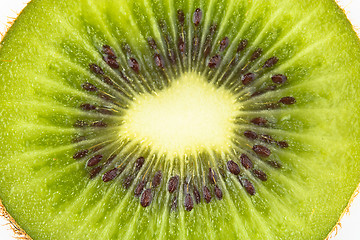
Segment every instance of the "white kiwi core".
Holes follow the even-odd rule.
[[[191,153],[197,153],[205,150],[214,151],[225,151],[229,150],[236,125],[234,121],[240,108],[234,95],[228,90],[222,88],[218,88],[211,83],[207,82],[205,78],[197,73],[192,72],[188,73],[184,73],[167,88],[155,94],[147,94],[139,95],[126,112],[120,134],[138,142],[142,147],[148,146],[160,153],[179,155]]]

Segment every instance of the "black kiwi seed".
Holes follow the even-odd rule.
[[[97,122],[93,122],[91,125],[91,127],[100,128],[107,127],[107,124],[105,122],[101,121],[95,121]]]
[[[277,63],[279,59],[276,57],[272,57],[268,59],[263,66],[263,68],[268,68],[272,67]]]
[[[195,55],[198,51],[200,43],[200,39],[196,34],[193,38],[193,40],[192,45],[193,43],[192,51],[192,55]]]
[[[186,194],[184,202],[184,206],[186,211],[191,211],[193,209],[194,205],[192,197],[189,193],[187,194]]]
[[[140,69],[140,68],[139,64],[135,58],[130,58],[128,61],[129,66],[134,72],[139,73]]]
[[[73,139],[72,142],[73,143],[78,143],[83,141],[87,139],[86,138],[85,136],[80,136],[78,137]]]
[[[103,49],[102,49],[104,54],[108,56],[109,58],[116,59],[117,57],[113,49],[108,45],[103,45]]]
[[[171,193],[173,193],[177,188],[179,181],[179,176],[177,175],[172,177],[171,177],[168,183],[168,191]]]
[[[258,138],[258,137],[257,133],[254,132],[249,130],[245,130],[247,131],[244,131],[244,136],[248,138],[249,139],[254,140]]]
[[[76,128],[82,128],[88,126],[88,123],[84,121],[80,120],[77,120],[74,124],[73,126]]]
[[[105,74],[104,73],[103,69],[99,66],[95,64],[90,64],[89,66],[91,71],[94,73],[101,75]]]
[[[207,55],[209,55],[211,51],[211,47],[210,43],[208,43],[205,48],[204,51],[204,56],[207,57],[209,56]]]
[[[237,51],[238,52],[239,52],[243,51],[246,47],[248,43],[248,40],[245,39],[241,41],[238,46]]]
[[[289,146],[287,142],[285,141],[278,141],[277,143],[279,147],[284,148],[288,148]]]
[[[241,184],[250,195],[255,195],[256,192],[255,189],[254,185],[247,179],[245,178],[239,178],[239,180]]]
[[[240,174],[240,169],[238,165],[233,161],[231,160],[227,162],[227,166],[229,170],[232,174],[236,175]]]
[[[182,10],[178,10],[177,12],[178,20],[179,21],[181,25],[183,25],[185,20],[185,15],[183,11]]]
[[[106,101],[111,101],[112,99],[112,97],[105,93],[99,92],[98,95],[100,98]]]
[[[266,126],[268,122],[265,118],[259,117],[255,118],[254,117],[251,121],[251,123],[252,123],[259,126]]]
[[[281,74],[277,74],[277,75],[272,76],[272,81],[277,84],[282,84],[286,82],[287,81],[287,77],[286,76]]]
[[[261,56],[263,50],[260,48],[259,48],[255,50],[252,55],[250,59],[250,61],[253,61],[257,59]]]
[[[208,178],[210,182],[210,183],[215,184],[217,180],[216,174],[215,173],[213,169],[209,168],[209,171]]]
[[[93,168],[90,172],[90,179],[91,179],[98,175],[101,170],[102,170],[102,166],[97,166],[99,167]]]
[[[253,149],[253,150],[258,156],[265,157],[269,157],[271,154],[270,148],[269,150],[267,147],[260,145],[254,145],[252,149]]]
[[[280,163],[276,161],[270,160],[272,161],[266,161],[266,163],[275,168],[281,168],[282,167]]]
[[[276,103],[269,103],[265,104],[263,109],[269,110],[272,109],[276,109],[280,106]]]
[[[211,68],[217,68],[219,65],[221,61],[221,57],[220,55],[216,55],[212,57],[209,61],[208,66]]]
[[[148,43],[150,47],[154,50],[158,49],[157,48],[157,46],[155,40],[152,38],[148,38]]]
[[[264,89],[264,93],[265,92],[276,90],[277,86],[275,85],[271,85],[267,87]]]
[[[206,186],[204,186],[203,189],[203,196],[207,204],[208,203],[210,202],[212,197],[211,194],[211,193],[208,187]]]
[[[196,203],[199,204],[201,200],[201,196],[200,193],[196,187],[194,185],[193,193],[195,200]]]
[[[135,166],[135,170],[138,171],[141,169],[145,161],[145,158],[144,157],[140,157],[136,159]]]
[[[258,96],[264,93],[264,91],[258,91],[254,92],[251,96],[251,97]]]
[[[217,25],[216,23],[215,23],[211,25],[210,28],[210,36],[213,36],[216,31],[218,26]]]
[[[156,172],[153,179],[152,184],[152,185],[154,188],[160,185],[162,178],[162,173],[160,170]]]
[[[103,156],[99,154],[94,156],[87,162],[87,166],[90,167],[97,165],[103,158]]]
[[[85,149],[86,150],[81,150],[75,153],[73,156],[74,159],[80,159],[84,157],[88,154],[89,150]]]
[[[256,169],[254,169],[253,172],[254,175],[262,181],[267,181],[267,174],[264,172],[260,170]]]
[[[112,110],[101,108],[96,109],[97,112],[104,115],[112,115],[114,112]]]
[[[87,91],[92,92],[94,92],[98,90],[97,87],[90,83],[86,82],[87,83],[82,84],[82,88]]]
[[[222,177],[222,178],[226,179],[224,178],[227,178],[226,172],[223,167],[219,167],[218,170],[220,174]]]
[[[137,197],[139,197],[143,191],[144,187],[145,188],[146,183],[143,179],[137,186],[134,191],[134,195]]]
[[[131,175],[130,175],[126,177],[123,183],[123,186],[126,188],[124,189],[128,189],[131,185],[134,179],[135,178]]]
[[[103,59],[112,69],[119,69],[120,66],[116,59],[113,58],[108,56],[104,56]]]
[[[181,38],[180,37],[178,45],[179,51],[182,53],[180,54],[184,54],[186,50],[186,48],[184,40]]]
[[[150,188],[148,189],[147,189],[142,193],[140,202],[142,206],[142,207],[146,207],[149,206],[152,201],[152,193]]]
[[[284,97],[280,99],[279,102],[286,105],[290,105],[295,103],[296,102],[295,98],[291,97]]]
[[[249,157],[245,154],[242,154],[240,158],[241,163],[242,165],[245,169],[249,169],[253,168],[253,164]]]
[[[129,44],[125,43],[123,43],[121,47],[124,52],[128,54],[132,54],[131,48],[130,48]]]
[[[81,104],[80,106],[82,110],[87,111],[95,110],[96,108],[96,106],[86,103],[87,104]]]
[[[243,85],[247,85],[251,83],[255,78],[255,74],[253,73],[248,73],[244,75],[243,75],[241,79],[241,80],[243,84]]]
[[[114,168],[108,171],[104,174],[102,179],[104,182],[108,182],[112,180],[116,177],[118,173],[118,169],[116,168]]]
[[[220,52],[224,51],[228,46],[229,44],[229,38],[227,37],[225,37],[221,40],[220,45]]]
[[[197,8],[194,13],[193,16],[193,22],[195,26],[198,26],[200,23],[202,19],[202,10],[199,8]]]
[[[223,197],[223,194],[221,190],[218,186],[219,185],[215,185],[214,189],[215,193],[215,195],[220,201]]]
[[[100,145],[98,146],[97,146],[92,149],[92,153],[95,153],[104,147],[104,145]]]
[[[210,32],[208,36],[207,37],[205,45],[204,54],[205,59],[210,53],[212,49],[211,40],[213,38],[213,34],[215,33],[217,26],[216,24],[212,24],[210,28]]]
[[[154,57],[155,63],[157,67],[162,68],[164,67],[164,62],[161,56],[159,55],[161,54],[155,54]]]
[[[269,135],[264,134],[260,135],[260,140],[269,144],[273,143],[274,141],[274,139]]]

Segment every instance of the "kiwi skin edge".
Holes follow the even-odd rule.
[[[0,198],[0,216],[6,219],[9,222],[5,225],[9,225],[16,239],[25,240],[32,240],[32,239],[16,222],[6,210],[5,205],[4,207],[2,203]],[[325,240],[329,240],[333,235],[333,233],[336,237],[341,227],[342,229],[341,222],[342,219],[345,215],[350,213],[350,208],[352,204],[356,197],[358,197],[360,193],[360,182],[357,188],[354,192],[350,200],[347,205],[336,224],[328,235]]]
[[[0,198],[0,217],[4,218],[7,222],[4,226],[8,225],[13,232],[13,234],[16,239],[25,240],[32,240],[32,239],[17,223],[6,210],[5,205],[4,207]]]
[[[13,232],[14,236],[16,239],[25,240],[32,240],[32,239],[18,224],[7,211],[5,207],[2,203],[1,198],[0,201],[0,217],[4,218],[7,222],[4,226],[8,225]],[[31,0],[26,1],[28,2],[24,2],[23,8],[18,12],[16,12],[17,17],[7,17],[8,21],[6,24],[6,28],[4,32],[0,32],[0,41],[1,43],[3,39],[16,20],[18,16],[22,13],[22,11],[27,5]]]
[[[25,231],[21,229],[21,228],[10,215],[2,204],[0,199],[0,216],[4,216],[7,220],[17,239],[31,239],[31,237],[27,235]],[[332,230],[326,238],[326,239],[330,239],[332,234],[335,232],[336,236],[339,229],[339,226],[341,229],[341,225],[340,222],[343,216],[349,212],[349,208],[355,198],[359,193],[360,189],[360,184],[359,184],[356,190],[353,194],[351,198],[343,212],[340,217],[337,223],[333,228]]]
[[[339,230],[340,229],[342,228],[341,223],[342,220],[345,215],[350,214],[350,208],[354,200],[359,196],[360,192],[360,182],[359,184],[351,197],[351,198],[348,203],[346,207],[342,213],[339,219],[336,224],[328,235],[325,240],[329,240],[330,239],[338,234]]]

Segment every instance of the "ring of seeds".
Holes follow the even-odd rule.
[[[265,53],[261,47],[256,46],[247,39],[232,39],[226,35],[219,39],[216,22],[206,29],[204,23],[205,14],[201,8],[196,8],[191,19],[186,18],[183,9],[177,9],[177,39],[171,38],[165,21],[160,20],[158,25],[161,35],[161,41],[156,41],[153,36],[146,36],[146,40],[149,56],[139,56],[132,48],[130,43],[123,42],[120,48],[105,42],[98,46],[98,52],[102,57],[103,63],[88,62],[89,71],[97,81],[86,81],[77,88],[93,96],[94,102],[84,102],[79,105],[79,110],[89,113],[94,113],[92,119],[76,119],[73,125],[77,132],[73,141],[77,143],[77,150],[72,154],[75,161],[83,161],[90,177],[94,181],[100,179],[105,184],[115,184],[120,181],[124,188],[130,190],[143,208],[149,207],[160,192],[166,192],[171,196],[168,206],[171,211],[176,211],[180,203],[187,211],[191,211],[199,204],[209,204],[213,201],[222,201],[226,196],[227,189],[225,178],[230,178],[237,182],[250,197],[255,195],[257,187],[269,179],[268,170],[281,172],[284,168],[277,153],[292,146],[288,141],[268,132],[272,129],[276,129],[276,123],[263,110],[273,110],[290,107],[298,102],[294,97],[285,95],[278,99],[269,99],[270,92],[279,90],[291,80],[283,72],[275,70],[282,60],[276,56],[264,58]],[[118,129],[118,137],[96,142],[97,133],[109,134]],[[146,69],[152,69],[154,81],[150,81]],[[189,38],[188,25],[193,29],[194,35],[190,42]],[[200,98],[188,99],[195,91]],[[256,114],[245,115],[246,110]],[[197,118],[200,111],[205,117]],[[184,163],[180,171],[180,162]],[[172,167],[167,166],[170,161]]]

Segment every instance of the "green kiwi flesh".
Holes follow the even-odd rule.
[[[2,41],[0,52],[0,197],[8,212],[33,239],[324,239],[336,223],[360,180],[360,129],[359,125],[360,85],[360,42],[347,18],[334,1],[244,0],[97,1],[93,0],[66,1],[32,0],[21,13]]]

